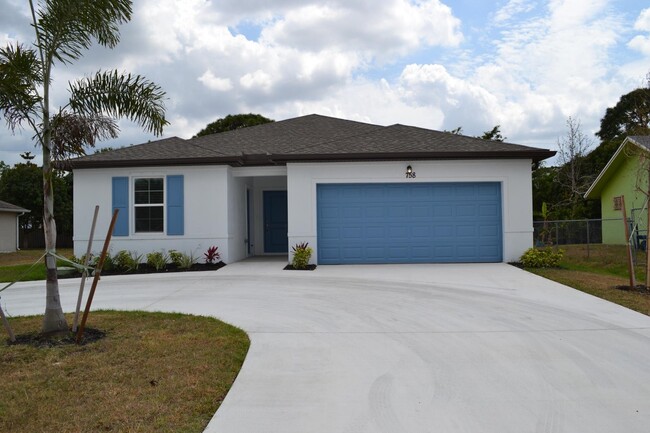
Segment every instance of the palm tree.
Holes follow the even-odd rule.
[[[44,199],[43,220],[46,249],[46,306],[42,329],[43,333],[67,331],[68,327],[60,304],[55,255],[56,239],[56,226],[53,214],[53,165],[72,156],[84,155],[86,148],[93,147],[98,140],[118,137],[117,119],[123,117],[138,123],[144,130],[160,135],[165,124],[164,93],[159,86],[138,75],[122,74],[115,71],[98,71],[93,75],[68,83],[69,99],[66,104],[53,109],[51,100],[52,72],[55,65],[71,64],[81,58],[83,53],[95,42],[109,48],[115,47],[119,41],[119,25],[130,21],[132,13],[132,2],[127,0],[45,0],[37,1],[29,0],[35,39],[30,47],[17,43],[0,48],[0,108],[11,131],[25,125],[34,132],[34,140],[42,148],[43,164],[43,195]]]

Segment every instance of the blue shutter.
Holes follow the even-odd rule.
[[[113,235],[116,236],[128,236],[129,232],[129,177],[112,177],[112,205],[113,213],[115,209],[119,209],[118,217],[114,228]]]
[[[183,175],[171,175],[167,177],[167,235],[184,235],[184,179]]]

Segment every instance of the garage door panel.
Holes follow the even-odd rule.
[[[407,217],[409,213],[409,209],[407,207],[403,206],[391,206],[388,210],[388,217],[391,218],[402,218]]]
[[[458,245],[456,249],[456,255],[461,259],[469,260],[473,259],[477,257],[477,249],[475,246],[469,245]]]
[[[412,225],[414,226],[410,226],[411,233],[411,237],[415,239],[420,238],[425,238],[427,239],[431,237],[432,229],[432,228],[428,226],[418,225]]]
[[[493,204],[480,204],[478,210],[478,215],[481,216],[497,216],[499,213],[499,208],[497,205]]]
[[[439,206],[432,207],[432,216],[435,218],[447,218],[452,217],[454,213],[454,209],[450,206],[449,206],[443,203],[445,202],[440,202]]]
[[[399,241],[402,240],[407,242],[411,239],[409,227],[405,226],[393,226],[388,228],[388,238],[391,240],[395,240]]]
[[[352,206],[341,209],[340,214],[341,218],[361,218],[363,215],[364,209],[360,206]]]
[[[412,256],[417,259],[427,259],[431,257],[433,252],[433,251],[432,247],[426,246],[416,246],[412,247]]]
[[[360,226],[347,226],[341,228],[340,232],[343,237],[349,239],[363,239],[363,228]]]
[[[342,247],[341,250],[342,253],[344,258],[351,260],[361,260],[363,257],[363,249],[360,245],[356,247]]]
[[[422,205],[410,205],[413,207],[407,207],[406,205],[402,205],[405,210],[410,210],[410,215],[415,218],[429,218],[433,216],[433,206],[429,205],[428,206]]]
[[[335,241],[341,238],[341,231],[346,230],[344,229],[340,229],[333,227],[331,228],[325,228],[321,231],[320,238],[321,238],[326,241],[331,241],[329,240]]]
[[[455,215],[458,217],[472,217],[476,216],[477,212],[476,211],[476,206],[473,204],[463,204],[461,205],[457,205],[455,209]]]
[[[502,260],[501,198],[500,183],[419,183],[415,184],[326,184],[317,186],[318,196],[317,207],[319,264],[347,263],[467,262],[498,262]]]

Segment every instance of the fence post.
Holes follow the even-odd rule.
[[[590,220],[588,219],[586,220],[587,234],[587,257],[589,260],[590,256]]]
[[[556,248],[559,244],[559,222],[556,221],[555,225],[556,231],[556,241],[555,239]]]

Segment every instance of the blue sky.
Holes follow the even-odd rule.
[[[617,0],[503,0],[499,1],[453,0],[331,0],[327,2],[311,0],[140,0],[134,3],[134,19],[122,29],[122,42],[114,51],[94,47],[79,64],[55,70],[55,103],[65,104],[67,81],[101,69],[116,69],[144,75],[161,85],[167,93],[167,116],[171,123],[163,136],[190,137],[211,121],[231,113],[255,112],[277,120],[315,113],[386,125],[400,123],[448,131],[462,125],[464,133],[476,136],[498,124],[510,142],[554,149],[565,132],[569,115],[580,120],[584,132],[593,137],[606,108],[615,104],[621,95],[646,84],[645,78],[650,69],[650,7],[642,2]],[[25,0],[0,0],[0,44],[32,41]],[[0,132],[0,160],[15,164],[21,151],[35,151],[29,130],[13,135],[2,125]],[[156,139],[123,120],[121,138],[101,145],[120,146]]]

